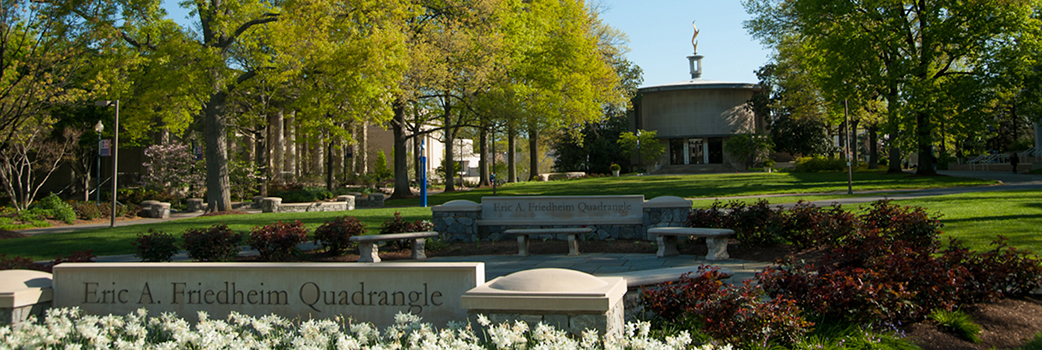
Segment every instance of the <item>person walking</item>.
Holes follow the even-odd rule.
[[[1012,171],[1013,173],[1017,173],[1017,167],[1019,162],[1019,158],[1017,152],[1013,152],[1010,158],[1010,163],[1012,167]]]

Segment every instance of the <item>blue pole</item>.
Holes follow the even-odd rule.
[[[420,158],[421,172],[420,190],[421,192],[421,201],[422,207],[427,207],[427,183],[426,160],[425,153],[424,140],[421,140],[420,150],[421,154]]]

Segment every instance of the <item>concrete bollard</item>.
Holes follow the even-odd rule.
[[[199,212],[205,210],[205,205],[202,198],[191,198],[187,200],[187,212]]]
[[[263,213],[275,213],[279,212],[279,207],[281,206],[282,198],[276,197],[263,197],[261,208]]]
[[[170,209],[171,203],[156,203],[151,205],[150,210],[150,218],[157,218],[166,219],[170,217]]]

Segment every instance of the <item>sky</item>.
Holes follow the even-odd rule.
[[[691,24],[694,20],[700,31],[698,38],[699,54],[704,55],[702,79],[749,83],[757,83],[755,71],[769,60],[770,51],[766,49],[743,28],[743,22],[750,18],[738,0],[589,0],[601,4],[601,18],[610,25],[626,33],[629,38],[629,51],[627,58],[642,68],[644,75],[644,86],[653,86],[686,80],[690,79],[687,56],[692,54],[691,38],[694,33]],[[197,22],[185,20],[188,11],[177,6],[178,0],[163,0],[170,17],[182,25]]]
[[[630,40],[627,58],[642,68],[644,72],[644,86],[652,86],[681,81],[690,79],[687,56],[692,54],[691,38],[693,34],[692,21],[697,25],[700,32],[697,39],[699,54],[704,56],[702,79],[749,83],[758,83],[755,71],[769,60],[771,51],[766,49],[743,28],[743,22],[750,18],[738,0],[600,0],[603,8],[601,15],[602,20],[627,34]]]

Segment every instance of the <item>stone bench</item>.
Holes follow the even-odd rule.
[[[578,247],[576,237],[577,234],[591,233],[593,229],[589,227],[581,228],[550,228],[528,229],[510,229],[503,231],[504,234],[517,236],[518,244],[518,256],[529,256],[529,235],[554,234],[566,234],[569,250],[568,256],[575,256],[579,255]]]
[[[658,227],[648,229],[648,235],[657,235],[657,242],[658,248],[657,257],[676,256],[680,253],[676,250],[677,236],[700,237],[706,238],[708,249],[706,260],[710,261],[730,259],[727,250],[727,244],[728,236],[733,235],[735,231],[728,229],[683,227]]]
[[[407,239],[412,240],[411,249],[411,258],[417,260],[425,260],[425,239],[439,236],[439,232],[430,231],[425,232],[419,232],[388,234],[353,236],[348,239],[350,241],[358,243],[360,255],[358,262],[380,262],[381,260],[378,255],[378,248],[377,244],[380,242]]]

